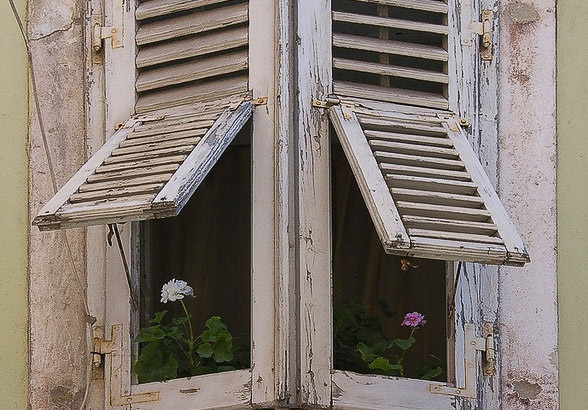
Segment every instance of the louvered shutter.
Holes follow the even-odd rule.
[[[483,263],[521,265],[529,260],[525,247],[508,217],[480,163],[468,142],[465,134],[453,118],[433,115],[405,115],[389,112],[378,112],[350,107],[335,106],[329,109],[330,117],[343,147],[386,252],[394,254],[433,259],[474,261]]]
[[[174,216],[178,214],[217,160],[251,116],[253,103],[245,100],[236,106],[215,104],[187,108],[166,114],[137,116],[131,119],[109,139],[42,209],[32,222],[42,230],[56,229],[90,225],[141,220]]]
[[[332,0],[332,11],[333,33],[332,39],[333,67],[333,90],[336,95],[364,98],[382,101],[442,109],[448,109],[447,86],[449,79],[447,72],[448,54],[447,50],[448,34],[447,14],[448,8],[444,0]]]
[[[203,179],[252,114],[251,94],[248,89],[248,1],[192,0],[149,0],[139,3],[135,13],[138,28],[135,37],[137,46],[136,65],[137,69],[135,114],[106,143],[64,186],[38,214],[33,223],[42,230],[159,218],[177,215]]]

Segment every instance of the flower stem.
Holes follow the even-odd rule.
[[[403,350],[396,364],[401,365],[402,365],[403,360],[407,350]],[[412,338],[417,328],[416,327],[412,327],[411,332],[408,339]],[[404,377],[404,372],[402,369],[400,372],[402,377],[403,375]]]
[[[190,315],[184,302],[181,298],[180,302],[187,318],[190,337],[188,344],[188,358],[190,362],[190,363],[192,367],[194,363],[193,356],[193,349],[195,340],[194,339],[193,332]]]

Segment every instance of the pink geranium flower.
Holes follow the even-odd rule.
[[[426,321],[424,315],[418,312],[410,312],[412,313],[407,313],[404,318],[401,326],[405,326],[414,328],[425,325]]]

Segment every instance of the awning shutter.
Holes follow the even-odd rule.
[[[252,102],[240,100],[235,103],[215,103],[187,106],[171,111],[132,117],[109,139],[40,211],[33,223],[43,230],[151,219],[177,215],[224,151],[252,115]]]
[[[394,254],[434,259],[472,261],[484,263],[521,265],[529,261],[527,251],[468,141],[464,132],[451,116],[435,115],[413,115],[357,109],[349,106],[337,105],[329,109],[330,117],[352,169],[386,252]]]

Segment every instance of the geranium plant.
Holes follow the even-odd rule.
[[[140,352],[137,360],[133,367],[140,383],[158,381],[217,372],[235,369],[233,350],[233,337],[228,329],[219,316],[212,316],[205,322],[205,330],[199,335],[195,337],[190,314],[183,299],[187,297],[194,297],[194,291],[185,281],[172,279],[161,287],[161,303],[177,302],[181,304],[184,315],[167,320],[167,310],[156,312],[150,322],[150,326],[142,327],[134,340],[140,344]]]

